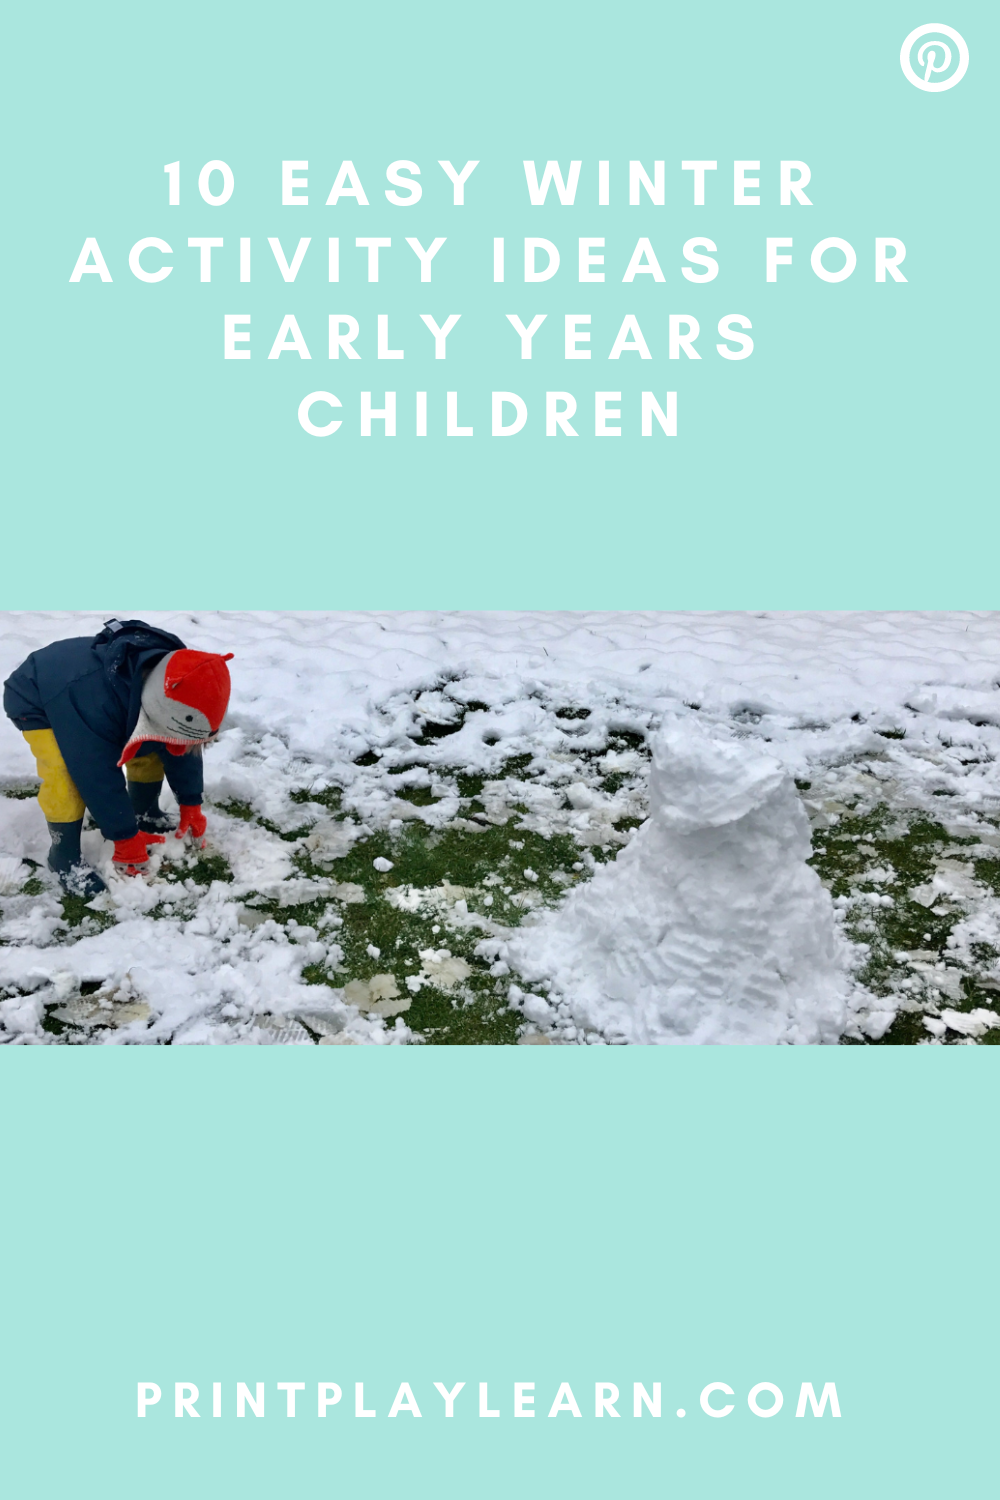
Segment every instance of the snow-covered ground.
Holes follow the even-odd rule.
[[[461,1004],[471,964],[452,950],[480,958],[530,1033],[566,1041],[824,1041],[880,1037],[901,1007],[920,1008],[926,1039],[982,1038],[1000,1022],[989,1005],[971,1006],[960,980],[975,969],[979,994],[1000,988],[1000,904],[989,874],[1000,847],[1000,617],[994,614],[460,613],[285,614],[151,613],[195,648],[234,652],[232,709],[219,743],[205,755],[210,849],[230,878],[207,881],[169,840],[148,881],[110,878],[111,891],[73,927],[44,865],[45,827],[35,801],[14,795],[33,786],[33,761],[11,723],[0,721],[0,1039],[59,1041],[48,1015],[67,1026],[61,1039],[149,1042],[416,1041],[410,999],[433,985]],[[400,839],[417,824],[432,838],[506,827],[513,862],[526,838],[573,840],[579,859],[540,882],[531,867],[471,887],[399,885],[387,870],[386,902],[434,920],[432,945],[394,964],[376,948],[364,976],[345,966],[345,912],[366,896],[343,863],[374,838]],[[848,817],[883,805],[899,823],[923,813],[955,840],[912,893],[890,871],[862,861],[850,890],[830,900],[805,864],[803,804],[814,826],[864,849],[872,834],[838,834]],[[845,939],[904,895],[948,923],[947,951],[908,949],[889,997],[868,994],[856,976],[865,953]],[[13,613],[0,617],[0,678],[48,640],[97,632],[107,614]],[[751,866],[759,870],[759,919],[753,931],[726,923],[727,902],[743,902]],[[661,745],[659,811],[646,825],[650,743]],[[740,786],[766,788],[720,825],[713,807]],[[732,857],[721,882],[710,829],[724,825]],[[85,851],[107,876],[110,849],[90,830]],[[519,905],[517,929],[499,911],[504,890]],[[633,844],[589,881],[596,865],[631,840]],[[769,942],[787,916],[789,939]],[[477,777],[473,803],[460,777]]]

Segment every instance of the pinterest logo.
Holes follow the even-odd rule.
[[[905,76],[915,87],[928,92],[942,92],[957,85],[965,75],[969,61],[969,51],[964,38],[953,28],[940,24],[926,24],[915,29],[904,40],[900,53],[900,63]]]

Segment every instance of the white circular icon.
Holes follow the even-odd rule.
[[[964,38],[953,28],[940,24],[926,24],[915,29],[904,40],[900,53],[901,67],[908,80],[919,89],[930,92],[941,92],[956,86],[965,75],[969,61],[969,51]],[[944,37],[949,38],[957,47],[958,63],[951,75],[941,81],[934,81],[935,75],[946,73],[953,62],[953,52]],[[920,72],[913,67],[912,50],[915,43],[926,35],[929,39],[916,51],[916,62]]]

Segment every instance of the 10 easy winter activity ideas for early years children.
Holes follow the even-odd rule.
[[[177,271],[184,283],[223,281],[239,294],[239,310],[223,312],[218,347],[223,360],[336,360],[340,387],[350,362],[425,360],[443,361],[467,341],[499,357],[504,342],[525,361],[641,361],[748,360],[760,335],[756,314],[726,309],[726,244],[696,230],[699,213],[751,209],[802,212],[814,207],[812,169],[803,160],[683,159],[668,176],[666,157],[647,160],[502,163],[438,161],[440,172],[426,173],[415,160],[397,159],[384,168],[389,187],[375,189],[371,174],[346,158],[335,168],[296,158],[274,163],[272,206],[284,223],[290,210],[305,210],[322,232],[284,241],[279,233],[266,236],[268,250],[232,221],[242,208],[236,173],[223,159],[165,164],[163,234],[147,233],[126,245],[87,235],[69,274],[71,284],[111,284],[125,273],[145,285],[163,284]],[[514,437],[530,422],[527,400],[515,390],[449,391],[442,411],[423,390],[352,390],[346,398],[355,411],[347,426],[362,437],[411,435]],[[391,260],[392,275],[421,288],[420,303],[451,292],[460,266],[499,286],[546,287],[549,298],[571,283],[599,299],[592,310],[526,307],[472,315],[415,303],[411,314],[317,305],[320,289],[378,284]],[[832,286],[851,280],[861,260],[878,284],[906,283],[904,240],[875,230],[861,249],[839,235],[811,236],[768,221],[755,252],[763,284],[810,275]],[[643,391],[636,409],[622,406],[622,391],[548,389],[533,418],[549,437],[679,435],[678,392],[659,387]],[[583,235],[465,237],[451,219],[479,192],[482,204],[517,212],[511,172],[524,171],[521,207],[565,209],[589,230]],[[595,288],[676,282],[678,271],[686,286],[684,303],[650,313],[610,311]],[[376,219],[420,204],[425,186],[444,233],[426,236],[382,234],[344,234],[342,218],[359,228],[372,208]],[[294,408],[301,431],[313,438],[331,437],[345,426],[345,397],[325,387],[304,391]],[[278,286],[278,278],[314,304],[307,312],[286,312],[262,331],[248,303],[250,283]],[[618,219],[600,234],[602,211],[625,206],[630,210],[693,214],[684,230],[632,236]],[[180,234],[187,255],[176,256],[172,209],[220,210],[221,235]],[[706,309],[697,287],[712,285],[717,303]]]

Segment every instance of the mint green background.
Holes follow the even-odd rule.
[[[973,1497],[996,1494],[996,1056],[992,1049],[408,1050],[404,1051],[256,1049],[5,1051],[0,1116],[4,1153],[2,1460],[7,1493],[39,1500],[210,1497],[432,1496],[439,1500],[667,1495],[710,1500]],[[630,1396],[632,1380],[663,1381],[662,1419],[593,1420],[593,1381],[611,1380]],[[176,1421],[169,1400],[174,1380],[194,1380],[210,1402],[212,1379],[226,1381],[224,1420]],[[312,1385],[290,1425],[276,1381],[338,1381],[345,1401],[319,1424]],[[794,1419],[799,1381],[836,1380],[844,1416]],[[735,1412],[718,1423],[701,1415],[696,1396],[708,1380],[725,1380],[740,1393]],[[783,1388],[786,1408],[769,1422],[750,1416],[744,1395],[760,1379]],[[267,1382],[265,1420],[233,1416],[236,1380]],[[536,1380],[539,1416],[526,1422],[511,1417],[513,1380]],[[384,1420],[399,1381],[411,1382],[425,1416]],[[560,1380],[571,1381],[585,1418],[545,1416]],[[166,1394],[141,1423],[135,1416],[136,1381],[157,1380]],[[468,1382],[448,1424],[432,1381]],[[359,1378],[381,1417],[359,1422],[347,1406]],[[481,1378],[504,1415],[488,1422],[475,1415]]]
[[[997,7],[971,2],[944,7],[971,47],[972,66],[954,91],[928,96],[906,82],[897,60],[902,37],[927,17],[919,5],[849,1],[832,9],[805,5],[332,5],[177,4],[165,10],[110,4],[91,17],[72,5],[22,9],[8,24],[5,410],[12,437],[3,539],[17,566],[6,579],[6,604],[33,607],[558,607],[991,607],[997,603],[995,477],[986,440],[995,418],[993,117]],[[545,440],[540,405],[546,387],[576,390],[585,427],[593,389],[622,388],[630,436]],[[492,285],[491,244],[505,234],[513,268],[525,233],[553,238],[564,250],[564,270],[545,286]],[[584,160],[579,206],[527,208],[522,159]],[[431,392],[431,420],[443,428],[444,391],[458,388],[473,441],[407,435],[415,388]],[[308,439],[295,422],[299,398],[324,387],[343,395],[346,427],[331,440]],[[162,285],[140,285],[127,270],[128,247],[145,234],[169,240],[177,269]],[[401,436],[358,437],[357,391],[399,390]],[[832,234],[849,239],[860,268],[842,285],[820,283],[807,266],[811,245]],[[638,437],[638,392],[679,390],[680,438]],[[667,160],[667,206],[626,207],[629,157]],[[517,389],[529,402],[529,427],[515,440],[488,437],[490,389]],[[414,209],[391,208],[383,198],[385,165],[404,157],[423,166],[424,200]],[[696,312],[704,328],[700,363],[664,359],[667,312]],[[756,353],[739,364],[715,356],[715,322],[730,310],[752,317]],[[680,278],[682,242],[701,233],[718,243],[723,272],[707,287]],[[325,358],[326,314],[346,309],[362,319],[361,362]],[[782,155],[811,163],[813,209],[778,207],[777,170]],[[223,209],[203,206],[194,186],[201,163],[220,156],[234,168],[237,192]],[[624,313],[635,312],[656,354],[652,363],[604,358]],[[905,240],[907,285],[873,284],[873,238],[881,233]],[[595,357],[588,363],[562,360],[561,316],[592,311]],[[323,206],[341,158],[353,158],[374,206]],[[580,287],[574,266],[577,236],[605,235],[608,282]],[[223,312],[253,313],[252,361],[221,360]],[[619,281],[638,235],[651,235],[668,282]],[[283,312],[297,314],[314,359],[265,358]],[[310,160],[310,207],[280,208],[281,158]],[[307,233],[314,241],[295,286],[282,284],[264,240],[278,234],[288,251]],[[762,207],[731,206],[732,159],[762,161]],[[67,281],[86,234],[97,235],[116,282]],[[773,287],[763,282],[766,235],[793,234],[796,262]],[[392,236],[380,285],[368,287],[356,234]],[[502,315],[549,313],[530,365]],[[442,365],[416,315],[463,313]],[[460,211],[436,160],[481,158]],[[403,237],[448,236],[428,288]],[[200,285],[190,234],[225,238],[212,285]],[[693,209],[687,157],[719,160],[707,208]],[[386,311],[406,360],[374,361],[374,316]],[[185,172],[183,206],[170,210],[162,164],[180,158]],[[612,160],[613,207],[596,208],[596,159]],[[341,234],[342,283],[326,284],[325,237]],[[254,238],[254,282],[237,283],[238,236]]]
[[[808,6],[300,7],[25,8],[7,24],[4,422],[3,605],[36,608],[990,607],[996,604],[995,484],[985,437],[993,419],[991,115],[997,39],[993,7],[958,4],[942,16],[969,40],[973,64],[960,87],[936,98],[913,89],[899,72],[898,45],[927,11],[846,3],[829,13]],[[987,1049],[648,1052],[46,1051],[6,1048],[0,1058],[4,1214],[0,1472],[16,1497],[387,1496],[782,1497],[988,1495],[995,1487],[996,1055]],[[492,1382],[535,1379],[539,1405],[558,1382],[663,1380],[664,1410],[687,1407],[686,1421],[442,1423],[435,1395],[421,1424],[282,1418],[274,1381],[361,1378],[383,1412],[399,1380]],[[522,365],[503,313],[592,314],[597,356],[629,311],[662,351],[668,311],[748,313],[758,347],[747,363],[566,364],[553,353]],[[539,434],[542,391],[679,390],[680,439],[549,442]],[[356,437],[354,392],[389,388],[480,397],[473,442]],[[267,1420],[176,1424],[165,1401],[142,1425],[133,1416],[136,1380],[267,1381]],[[413,319],[403,364],[331,364],[322,358],[326,312]],[[765,207],[692,209],[675,163],[689,156],[719,159],[719,200],[734,157],[761,159]],[[415,210],[322,208],[341,158],[353,158],[376,205],[390,159],[420,162],[426,198]],[[497,233],[555,238],[567,269],[546,287],[492,286],[489,246]],[[702,1419],[696,1393],[708,1379],[782,1384],[789,1407],[774,1421]],[[526,210],[521,157],[585,159],[581,208]],[[301,394],[325,386],[343,394],[349,426],[328,443],[305,439],[293,417]],[[667,158],[667,208],[621,207],[628,157]],[[124,268],[130,244],[155,233],[174,244],[177,271],[161,286],[140,286]],[[842,286],[821,285],[807,269],[810,245],[835,233],[856,244],[860,269]],[[485,435],[490,388],[518,389],[530,402],[530,428],[509,443]],[[679,246],[696,233],[716,239],[724,271],[709,288],[681,281]],[[205,209],[191,193],[197,166],[215,156],[231,162],[238,190],[226,209]],[[267,259],[266,235],[315,237],[297,286],[285,288]],[[794,1421],[797,1383],[835,1378],[844,1419]],[[311,365],[263,358],[282,312],[297,314],[315,355]],[[814,210],[775,206],[779,157],[810,162]],[[571,248],[581,234],[606,235],[609,282],[579,288]],[[314,208],[277,207],[280,159],[309,157]],[[653,237],[667,285],[614,282],[640,233]],[[869,280],[874,235],[907,242],[906,287]],[[115,284],[66,284],[84,235],[98,235]],[[221,313],[251,310],[252,362],[221,362]],[[481,157],[464,211],[451,210],[436,159]],[[444,367],[430,361],[422,311],[463,313]],[[793,233],[797,263],[775,288],[763,283],[764,236]],[[378,288],[363,282],[357,233],[394,237]],[[223,234],[217,282],[201,287],[187,236]],[[449,236],[428,289],[402,239]],[[616,207],[583,207],[599,156],[616,164]],[[255,239],[254,284],[240,288],[232,269],[239,235]],[[186,164],[185,206],[167,210],[163,162]],[[341,287],[325,285],[322,240],[341,233]]]

